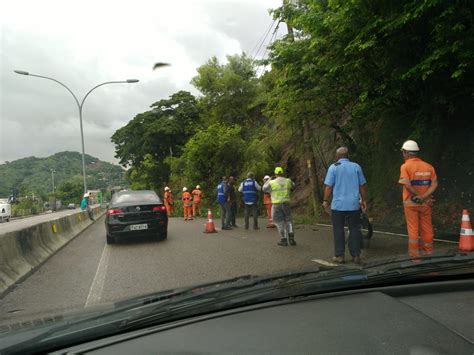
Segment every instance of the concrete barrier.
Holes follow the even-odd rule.
[[[84,211],[75,214],[35,225],[30,227],[0,235],[0,295],[6,291],[31,273],[50,257],[90,225],[95,222],[89,218],[88,212]],[[102,209],[96,207],[91,210],[95,220],[106,212]]]

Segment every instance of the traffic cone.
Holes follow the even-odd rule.
[[[468,252],[474,251],[474,236],[468,212],[467,210],[463,210],[461,225],[459,244],[459,251]]]
[[[212,219],[212,213],[210,207],[208,210],[208,218],[205,229],[204,233],[217,233],[216,229],[215,228],[214,223]]]

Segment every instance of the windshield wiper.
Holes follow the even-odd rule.
[[[380,273],[384,273],[395,272],[399,274],[404,274],[414,272],[419,272],[425,269],[430,269],[435,268],[441,271],[452,268],[465,268],[470,265],[474,265],[474,253],[455,253],[457,254],[445,255],[435,255],[416,258],[408,258],[387,260],[380,262],[375,262],[365,265],[363,269],[376,271]]]
[[[270,277],[260,277],[239,284],[227,285],[223,288],[217,287],[202,289],[201,293],[178,300],[172,300],[147,309],[137,309],[137,314],[132,318],[126,320],[120,325],[122,329],[133,330],[149,325],[158,324],[183,318],[225,309],[230,309],[258,303],[285,299],[306,294],[310,291],[314,293],[317,287],[319,291],[325,291],[352,287],[368,279],[367,275],[359,268],[350,269],[346,268],[326,268],[322,270],[318,268],[317,270],[275,275]],[[318,286],[314,287],[317,280]]]

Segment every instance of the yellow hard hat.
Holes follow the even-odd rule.
[[[283,168],[281,167],[276,167],[274,171],[275,174],[283,174]]]

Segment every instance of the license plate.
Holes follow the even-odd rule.
[[[148,229],[148,225],[146,224],[137,224],[135,225],[130,225],[130,230],[144,230]]]

